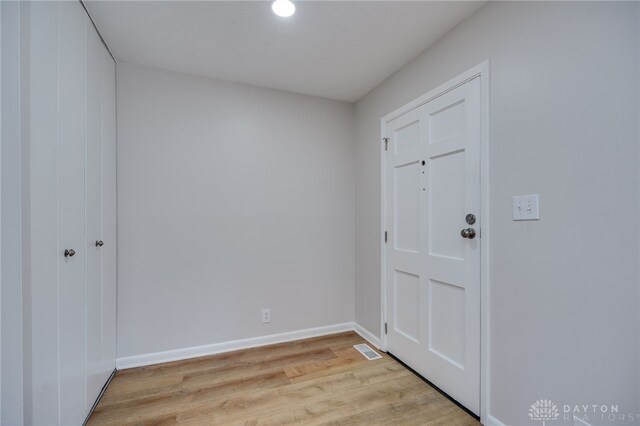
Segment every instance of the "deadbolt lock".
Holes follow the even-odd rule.
[[[475,224],[476,220],[476,218],[474,214],[467,214],[465,219],[467,224],[471,225]]]

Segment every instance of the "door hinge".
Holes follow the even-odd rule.
[[[385,321],[384,328],[384,333],[387,334],[388,332],[388,327],[386,322]]]
[[[387,243],[388,237],[388,233],[386,230],[384,233],[384,239],[385,243]]]
[[[389,138],[385,138],[387,137],[383,138],[382,138],[384,142],[385,146],[385,151],[389,150],[388,149],[388,142]]]

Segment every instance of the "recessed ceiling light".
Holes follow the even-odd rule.
[[[272,4],[272,9],[275,14],[282,17],[288,17],[292,16],[295,12],[295,5],[289,0],[275,0]]]

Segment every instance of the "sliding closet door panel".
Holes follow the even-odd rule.
[[[31,394],[25,399],[26,407],[25,424],[50,424],[59,420],[58,397],[58,303],[58,287],[57,279],[58,269],[65,265],[62,257],[63,247],[58,244],[58,233],[57,202],[58,196],[57,173],[58,115],[58,19],[56,2],[22,3],[23,9],[28,17],[28,49],[30,68],[28,102],[29,113],[30,173],[29,189],[30,217],[29,249],[31,254],[30,276],[31,280],[31,302],[30,311],[32,324],[30,329],[31,381],[25,381],[25,390]],[[29,367],[28,358],[24,366]]]
[[[58,118],[58,208],[60,253],[67,249],[73,249],[76,255],[65,257],[61,255],[58,274],[59,336],[60,423],[65,425],[80,424],[84,421],[86,410],[86,368],[85,291],[85,265],[84,228],[85,224],[84,211],[85,201],[84,197],[85,129],[84,123],[85,113],[85,23],[86,13],[78,2],[60,2],[58,8],[59,48],[58,71],[59,75]]]
[[[103,45],[102,47],[102,117],[103,121],[102,130],[102,160],[103,232],[104,244],[102,248],[103,262],[103,338],[102,342],[103,362],[103,379],[106,381],[115,367],[116,351],[116,251],[117,244],[116,237],[116,115],[115,62]]]
[[[102,101],[102,83],[101,76],[102,72],[101,41],[87,18],[86,23],[86,136],[86,243],[87,259],[86,269],[87,273],[86,286],[87,332],[87,408],[91,408],[104,384],[102,369],[102,247],[95,242],[103,240],[102,229]]]

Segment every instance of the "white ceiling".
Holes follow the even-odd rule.
[[[297,12],[290,18],[280,18],[272,13],[269,1],[101,1],[91,0],[84,3],[117,60],[164,69],[351,102],[357,100],[486,3],[479,1],[296,1]]]

